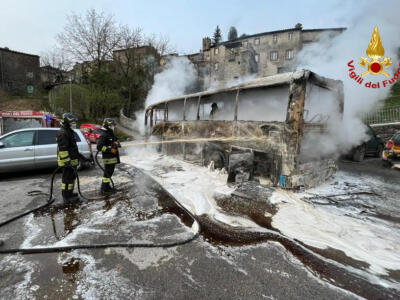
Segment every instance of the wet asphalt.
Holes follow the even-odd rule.
[[[356,296],[321,279],[319,274],[307,267],[280,244],[272,241],[238,246],[225,245],[221,243],[212,243],[202,234],[198,239],[188,244],[171,248],[112,248],[93,250],[83,249],[60,253],[25,255],[18,254],[0,255],[0,299],[7,299],[179,299],[350,299]],[[63,245],[78,245],[84,243],[96,243],[164,241],[187,238],[193,234],[186,216],[179,216],[172,200],[155,181],[132,167],[121,165],[116,172],[115,181],[119,190],[116,195],[104,198],[98,194],[101,176],[99,169],[83,170],[80,174],[83,194],[96,199],[84,206],[50,209],[25,217],[0,229],[0,235],[6,242],[2,249],[8,248]],[[40,204],[47,199],[44,195],[30,197],[25,194],[32,190],[48,191],[51,169],[43,171],[3,176],[0,180],[1,189],[0,204],[0,221]],[[56,195],[59,199],[59,179],[56,179]]]

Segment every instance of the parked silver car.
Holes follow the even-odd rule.
[[[8,133],[0,137],[0,173],[20,171],[45,168],[57,167],[57,147],[56,136],[60,128],[27,128]],[[83,134],[78,129],[74,129],[75,136],[80,153],[87,159],[92,159],[92,154],[91,149]],[[79,163],[83,166],[83,161]]]

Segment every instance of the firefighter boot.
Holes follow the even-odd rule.
[[[71,190],[65,190],[64,192],[63,190],[63,195],[64,205],[68,205],[75,204],[80,202],[79,199],[80,199],[78,195],[77,197],[77,193],[75,197],[73,194],[73,191]]]
[[[64,206],[70,205],[71,203],[71,191],[66,190],[62,190],[62,197],[64,202]]]
[[[102,182],[101,189],[101,193],[104,194],[108,194],[112,192],[112,189],[109,182]]]

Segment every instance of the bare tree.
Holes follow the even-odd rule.
[[[93,9],[87,11],[84,16],[73,13],[66,18],[68,20],[63,32],[57,35],[57,39],[63,51],[72,58],[78,61],[92,61],[96,62],[97,67],[101,67],[102,62],[112,59],[113,52],[119,44],[120,40],[119,29],[112,15],[106,15],[102,12],[97,12]]]
[[[156,35],[157,34],[151,34],[145,38],[145,42],[148,44],[153,46],[158,52],[160,56],[162,56],[166,54],[174,51],[173,47],[171,46],[170,39],[168,36],[160,34]]]
[[[72,62],[64,52],[60,49],[56,47],[54,47],[54,48],[45,52],[41,53],[40,60],[40,65],[43,66],[50,66],[54,68],[56,68],[63,71],[67,71],[71,69],[72,65]]]
[[[142,64],[141,59],[141,54],[139,48],[143,45],[144,37],[141,28],[133,29],[127,26],[125,26],[120,28],[119,36],[120,36],[118,47],[119,49],[114,51],[113,58],[116,68],[121,79],[121,83],[123,87],[128,93],[127,98],[129,104],[132,100],[132,94],[136,86],[141,84],[141,77],[138,71]]]
[[[160,56],[159,51],[155,46],[162,50],[167,49],[168,43],[163,40],[153,36],[150,43],[149,38],[145,36],[140,28],[132,29],[126,26],[120,28],[120,38],[119,49],[114,51],[113,60],[119,75],[122,90],[126,93],[126,107],[129,111],[132,107],[138,108],[141,104],[139,100],[143,100],[152,83],[153,77],[156,69],[159,63]],[[155,45],[152,42],[157,43]]]
[[[68,73],[72,67],[72,61],[67,57],[63,51],[56,47],[53,48],[53,49],[43,53],[41,53],[40,60],[40,65],[43,67],[47,67],[47,73],[48,71],[47,77],[49,81],[58,82],[62,82],[67,80]]]

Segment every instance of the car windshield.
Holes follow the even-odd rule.
[[[393,141],[396,145],[400,145],[400,134],[395,134],[392,138]]]
[[[100,129],[97,129],[93,130],[93,133],[97,134],[101,134],[102,132],[102,130]]]

